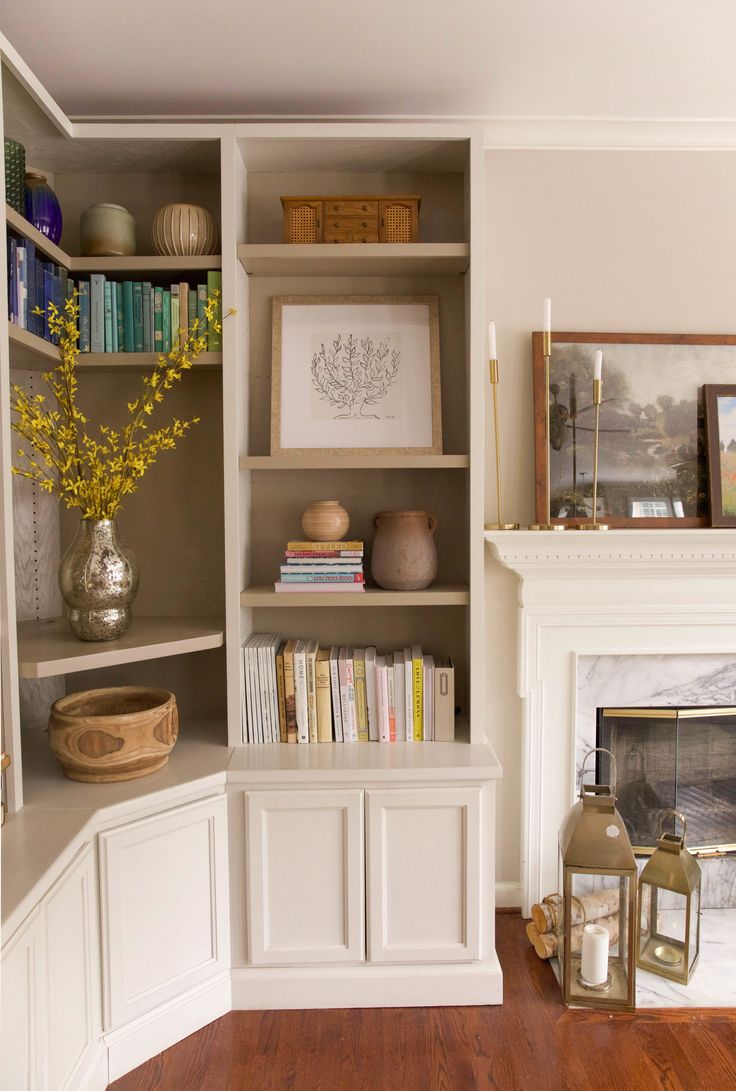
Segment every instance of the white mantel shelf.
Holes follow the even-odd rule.
[[[488,531],[483,535],[496,560],[522,577],[561,580],[605,577],[612,580],[665,577],[684,575],[697,578],[736,576],[736,529],[704,529],[625,529],[602,532],[587,532],[570,529],[560,532],[512,531],[508,532]]]

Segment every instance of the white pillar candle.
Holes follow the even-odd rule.
[[[602,376],[602,361],[603,357],[602,350],[597,350],[595,354],[594,365],[594,380],[601,380]]]
[[[606,928],[598,924],[588,924],[584,927],[582,939],[581,976],[588,985],[600,985],[605,983],[608,973],[609,932]]]
[[[495,322],[490,320],[488,328],[488,356],[489,360],[497,360],[496,335]]]
[[[543,328],[543,332],[551,332],[551,298],[545,298],[544,303]]]

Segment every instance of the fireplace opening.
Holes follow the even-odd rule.
[[[690,707],[689,708],[598,708],[595,744],[612,752],[616,759],[616,785],[617,807],[624,821],[635,853],[639,855],[651,854],[656,846],[659,816],[664,809],[672,808],[683,814],[687,822],[687,846],[691,852],[706,855],[736,853],[736,708]],[[612,783],[609,755],[598,752],[596,756],[596,783]],[[674,825],[665,831],[675,832]]]

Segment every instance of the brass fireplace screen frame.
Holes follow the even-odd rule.
[[[598,710],[600,717],[608,716],[621,718],[671,720],[686,719],[715,718],[729,716],[736,716],[736,707],[700,707],[692,706],[687,708],[668,707],[662,708],[602,708]],[[722,844],[687,845],[689,851],[700,858],[719,857],[736,853],[736,843]],[[651,856],[656,849],[656,845],[647,846],[631,845],[635,855]],[[596,779],[599,779],[599,765],[596,761]],[[600,719],[597,724],[597,734],[600,729]]]

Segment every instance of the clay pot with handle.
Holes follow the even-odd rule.
[[[384,511],[376,514],[372,521],[376,532],[373,544],[371,562],[371,574],[377,585],[388,590],[409,591],[424,589],[432,583],[437,574],[437,554],[434,536],[437,526],[437,519],[435,515],[422,511]]]

